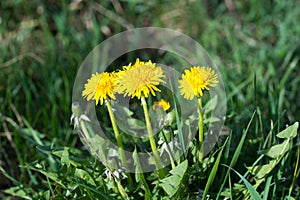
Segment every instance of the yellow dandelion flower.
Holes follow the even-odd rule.
[[[150,62],[152,61],[143,62],[137,59],[134,65],[129,64],[128,66],[124,66],[122,71],[119,71],[117,74],[118,83],[115,89],[115,91],[126,96],[131,96],[131,98],[136,96],[139,100],[143,94],[147,98],[151,92],[154,97],[156,91],[161,92],[157,87],[160,83],[166,83],[162,80],[165,76],[161,67],[155,65],[157,64]]]
[[[114,90],[115,86],[117,82],[116,76],[114,72],[110,73],[106,72],[100,73],[100,74],[96,72],[96,74],[92,74],[92,76],[87,82],[84,86],[84,90],[82,92],[82,96],[88,100],[95,100],[97,106],[99,99],[102,106],[104,102],[107,98],[115,99]]]
[[[197,97],[201,97],[203,94],[203,90],[209,90],[209,87],[214,87],[218,82],[218,76],[212,68],[208,67],[193,66],[190,70],[185,70],[181,80],[179,80],[179,88],[181,89],[181,93],[184,97],[185,98],[191,100],[196,96]]]
[[[160,107],[165,111],[167,111],[170,107],[170,103],[166,101],[163,99],[159,100],[161,101],[156,101],[154,102],[152,107],[155,112],[157,108]]]

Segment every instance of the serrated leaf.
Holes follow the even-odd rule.
[[[176,193],[180,187],[181,183],[188,166],[188,162],[186,159],[185,161],[181,163],[172,170],[170,172],[172,175],[161,180],[159,181],[161,182],[160,185],[169,196],[170,197],[171,197],[176,194]]]
[[[177,175],[174,175],[167,177],[159,181],[164,184],[162,184],[162,185],[165,190],[168,194],[173,193],[173,189],[174,190],[174,194],[177,190],[181,180],[181,177]],[[169,189],[172,188],[171,190]],[[171,195],[171,197],[172,196],[174,195]]]
[[[184,161],[177,166],[169,172],[174,175],[178,175],[179,177],[183,177],[187,169],[188,165],[188,161],[186,160]]]
[[[52,154],[59,157],[61,159],[61,163],[64,165],[68,166],[69,168],[72,165],[76,167],[82,166],[81,165],[81,164],[75,161],[73,160],[75,159],[71,159],[69,151],[70,151],[70,148],[66,147],[65,146],[63,150],[53,151]]]
[[[126,118],[120,119],[118,120],[122,120],[122,123],[118,123],[119,128],[124,132],[129,133],[135,136],[139,137],[144,135],[145,133],[146,126],[144,122],[135,118],[133,118],[129,117],[131,118]]]
[[[42,169],[42,167],[39,163],[35,162],[35,163],[28,164],[24,166],[20,166],[22,167],[36,171],[44,175],[55,182],[61,186],[65,189],[66,189],[66,187],[62,182],[60,178],[57,173],[53,172],[45,171],[47,170]]]
[[[108,162],[106,156],[107,155],[106,151],[109,145],[109,144],[105,139],[100,136],[96,134],[93,138],[88,138],[86,139],[90,148],[91,148],[92,152],[93,153],[97,155],[97,157],[99,157],[101,161],[106,163]]]
[[[77,168],[75,171],[74,175],[77,177],[79,177],[79,178],[84,180],[91,185],[96,186],[96,185],[93,179],[89,173],[84,170]]]
[[[69,158],[69,153],[67,149],[65,148],[62,153],[61,162],[63,164],[67,165],[67,167],[70,167],[71,163],[70,159]]]
[[[288,127],[287,128],[276,135],[279,138],[285,138],[285,139],[289,138],[293,138],[297,136],[297,132],[299,124],[297,121],[296,123],[295,123],[292,125]]]
[[[128,126],[132,129],[145,129],[146,126],[144,122],[140,120],[134,118],[130,118],[127,120]]]
[[[217,95],[216,95],[208,101],[205,105],[204,108],[206,113],[207,113],[213,110],[217,107],[218,101]]]
[[[112,101],[111,103],[113,108],[118,111],[115,113],[116,117],[120,116],[121,118],[133,116],[131,115],[135,114],[131,111],[130,110],[130,109],[125,106],[124,106],[121,104],[115,103],[117,102]]]

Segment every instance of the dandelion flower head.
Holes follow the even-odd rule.
[[[209,87],[215,87],[218,82],[218,76],[213,69],[209,67],[198,66],[194,66],[189,69],[191,70],[185,70],[183,74],[182,73],[182,78],[179,82],[179,87],[184,98],[191,100],[196,96],[198,98],[202,96],[203,94],[203,90],[209,90]]]
[[[84,86],[84,90],[82,92],[82,96],[88,100],[95,100],[97,105],[100,99],[100,104],[103,105],[104,101],[108,98],[115,99],[114,90],[115,87],[117,82],[116,76],[114,72],[110,73],[106,72],[100,73],[100,74],[96,72],[95,74],[92,74],[92,76],[87,82]]]
[[[161,83],[166,83],[162,78],[166,78],[161,67],[156,65],[156,64],[151,62],[151,60],[144,62],[137,59],[134,65],[129,64],[128,66],[124,66],[122,71],[117,72],[118,82],[116,88],[116,92],[120,93],[125,95],[123,96],[131,96],[131,98],[136,97],[140,99],[142,95],[147,98],[150,93],[155,97],[156,93],[161,91],[156,87]]]
[[[157,108],[160,107],[165,111],[167,111],[170,107],[170,103],[164,100],[164,99],[160,99],[162,100],[156,101],[154,102],[152,107],[155,112]]]

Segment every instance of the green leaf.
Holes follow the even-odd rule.
[[[134,113],[128,108],[127,107],[117,103],[115,101],[111,101],[112,107],[117,110],[116,114],[115,112],[116,116],[120,116],[121,118],[123,117],[124,119],[124,117],[128,118],[126,117],[131,117]]]
[[[118,119],[124,121],[123,123],[118,123],[119,128],[124,132],[137,136],[141,136],[146,127],[145,123],[139,119],[133,118],[129,117],[131,118]]]
[[[77,177],[79,177],[79,178],[84,180],[91,185],[96,186],[96,185],[93,179],[89,173],[84,170],[77,168],[75,171],[74,175]]]
[[[167,113],[164,118],[164,125],[172,125],[175,121],[175,111],[173,108],[173,110]]]
[[[63,149],[52,151],[51,153],[56,156],[60,158],[61,160],[61,164],[66,165],[68,167],[72,166],[71,165],[75,167],[79,167],[80,166],[84,164],[80,164],[84,161],[84,159],[77,157],[74,156],[74,152],[75,153],[79,154],[79,152],[74,151],[74,149],[68,147],[64,147]]]
[[[228,166],[224,165],[225,166],[232,170],[239,176],[246,186],[252,198],[252,199],[257,200],[262,200],[262,199],[254,187],[240,174],[232,168]]]
[[[205,111],[205,113],[207,113],[213,110],[217,107],[218,101],[218,96],[216,95],[208,101],[205,105],[204,107]]]
[[[133,155],[132,156],[134,161],[135,169],[135,173],[136,181],[139,182],[141,180],[140,177],[143,176],[142,171],[143,173],[142,168],[140,164],[139,157],[138,159],[138,154],[136,148],[135,148],[133,152]]]
[[[171,197],[176,194],[176,193],[180,187],[182,181],[185,173],[187,169],[188,165],[188,161],[186,159],[185,161],[181,163],[172,170],[170,172],[172,175],[161,180],[159,181],[161,182],[160,185],[169,196],[170,197]]]
[[[28,140],[29,142],[33,144],[42,146],[43,144],[41,140],[44,136],[45,135],[31,128],[20,128],[18,129],[17,130],[21,136],[22,136]]]
[[[92,153],[97,155],[96,156],[103,162],[106,163],[108,163],[106,156],[107,154],[107,149],[109,145],[109,143],[103,138],[99,135],[96,134],[93,138],[88,138],[86,139],[90,148],[92,149]]]
[[[186,160],[184,161],[177,166],[172,170],[170,172],[171,174],[181,176],[179,177],[183,177],[185,172],[186,172],[188,165],[188,161]]]
[[[25,188],[22,186],[15,186],[17,187],[12,187],[5,190],[4,189],[4,193],[6,193],[16,197],[20,197],[26,199],[32,199],[31,195],[28,195],[33,192],[30,189],[26,188]]]
[[[103,192],[98,189],[95,188],[84,184],[78,183],[78,185],[79,185],[91,191],[92,191],[96,194],[97,194],[101,195],[104,199],[111,200],[113,199],[111,197],[107,195]]]
[[[270,157],[271,158],[276,159],[281,157],[282,156],[288,151],[289,147],[289,140],[285,140],[283,143],[272,146],[271,148],[265,151],[262,151],[263,154]]]
[[[247,188],[242,184],[234,183],[234,186],[229,188],[225,188],[224,191],[222,191],[220,195],[226,197],[225,199],[230,199],[228,198],[235,199],[233,198],[237,195],[235,194],[239,194],[241,195],[246,193],[247,192]],[[229,175],[229,179],[231,182],[230,178],[231,179]]]
[[[45,199],[50,199],[50,190],[47,190],[43,192],[42,195],[44,198]]]
[[[257,179],[261,179],[263,178],[271,172],[276,165],[278,163],[274,160],[271,160],[269,164],[261,165],[262,166],[247,167],[247,168],[251,174],[255,176]]]
[[[131,129],[144,130],[146,126],[145,124],[146,123],[142,121],[134,118],[129,118],[127,121],[128,124],[127,124]]]
[[[67,167],[70,167],[71,163],[70,159],[69,158],[69,154],[68,149],[64,148],[63,153],[62,151],[61,163],[67,165]]]
[[[290,196],[285,196],[284,200],[295,200],[295,198]]]
[[[25,166],[21,166],[21,167],[33,170],[38,172],[44,175],[55,182],[61,186],[65,189],[66,189],[66,186],[62,183],[61,179],[58,175],[57,173],[53,172],[49,172],[43,169],[41,165],[39,163],[35,162],[34,163],[26,164]]]
[[[297,136],[297,131],[299,124],[300,123],[296,122],[295,123],[287,128],[276,135],[279,138],[283,138],[287,139],[289,138],[293,138]]]

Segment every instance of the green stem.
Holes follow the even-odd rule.
[[[122,143],[121,139],[116,122],[111,105],[109,100],[107,100],[106,103],[106,105],[108,109],[109,114],[113,129],[115,136],[115,138],[117,142],[118,148],[121,158],[121,162],[123,166],[127,167],[126,159]]]
[[[142,94],[141,98],[141,102],[143,107],[146,123],[147,130],[150,143],[152,151],[154,155],[154,157],[159,173],[159,177],[161,178],[165,177],[165,175],[162,164],[160,160],[159,156],[155,142],[152,130],[150,119],[149,115],[148,110],[147,104],[144,96]]]
[[[121,195],[123,199],[128,199],[128,196],[124,188],[121,184],[119,180],[114,179],[117,185],[118,190]]]
[[[86,139],[90,139],[89,133],[86,126],[85,122],[82,120],[80,122],[81,128],[83,133],[86,138]]]
[[[204,139],[203,124],[203,115],[202,106],[202,102],[200,97],[198,97],[198,101],[199,117],[199,123],[198,127],[199,131],[199,145],[200,149],[199,156],[199,161],[202,162],[203,158],[203,143]]]
[[[119,133],[117,125],[113,112],[111,104],[109,100],[107,100],[106,103],[106,105],[108,109],[109,114],[113,128],[114,134],[115,134],[115,138],[117,142],[118,148],[121,158],[121,162],[124,167],[126,167],[128,166],[126,160],[126,158],[123,147],[120,134]],[[133,187],[133,181],[131,176],[129,172],[126,173],[126,174],[128,178],[128,184],[130,189],[134,188]]]

